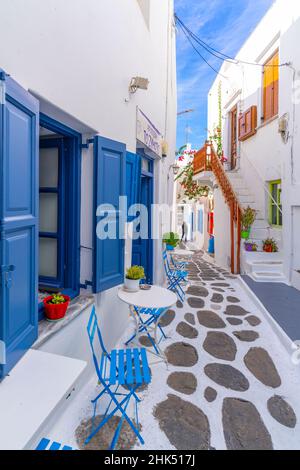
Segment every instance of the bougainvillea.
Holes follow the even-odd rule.
[[[179,180],[179,182],[184,191],[184,196],[191,200],[196,200],[202,197],[207,197],[209,192],[209,187],[200,185],[199,186],[198,182],[193,179],[194,175],[194,171],[193,162],[189,162],[184,168],[175,179],[175,181]]]

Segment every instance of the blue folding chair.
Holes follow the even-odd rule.
[[[87,329],[95,367],[100,384],[103,386],[103,390],[98,394],[92,402],[94,406],[94,411],[92,421],[92,430],[85,442],[86,445],[109,420],[113,416],[119,411],[121,414],[120,422],[116,430],[111,443],[110,450],[114,449],[118,440],[124,418],[143,445],[144,441],[138,429],[138,409],[137,405],[140,400],[136,394],[136,391],[141,385],[150,383],[151,376],[145,348],[124,349],[112,350],[109,354],[104,345],[97,318],[95,311],[95,307],[93,307],[88,324]],[[95,428],[95,421],[97,405],[98,400],[105,394],[109,394],[110,400],[103,417],[100,423]],[[128,416],[126,411],[132,397],[135,399],[135,411],[137,427]],[[96,355],[94,345],[95,337],[97,331],[98,344],[101,350],[100,359]],[[123,385],[128,388],[128,393],[119,392],[119,387]],[[117,397],[121,397],[121,401],[117,401]],[[114,408],[110,411],[112,404]]]
[[[186,277],[188,273],[184,271],[172,271],[170,268],[168,260],[166,251],[163,252],[163,257],[164,267],[168,283],[168,288],[176,293],[179,299],[183,302],[185,297],[185,294],[182,288],[181,282],[187,283]]]
[[[133,305],[133,309],[139,320],[138,334],[144,333],[149,339],[157,355],[161,354],[151,334],[151,330],[153,329],[153,324],[155,325],[159,320],[163,312],[168,310],[164,308],[157,309],[153,308],[139,308]],[[161,336],[159,342],[164,338],[166,339],[167,337],[162,328],[158,322],[157,326],[161,332]],[[137,333],[134,333],[125,344],[128,345],[137,335]],[[147,320],[144,320],[143,315],[148,316]]]
[[[67,451],[73,450],[73,448],[67,445],[64,445],[60,443],[55,441],[51,442],[50,439],[44,438],[42,438],[39,443],[35,450],[39,451],[43,451],[47,450],[54,451],[60,450]]]
[[[188,271],[182,269],[178,267],[175,267],[171,268],[169,261],[167,250],[164,250],[163,253],[163,258],[168,270],[171,274],[175,275],[179,278],[179,282],[182,283],[187,283],[187,281]],[[172,261],[172,256],[171,259]]]
[[[170,258],[171,262],[172,265],[175,270],[182,270],[190,263],[182,261],[179,262],[174,260],[174,258],[172,254],[170,254]]]

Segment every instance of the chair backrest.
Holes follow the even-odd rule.
[[[165,249],[163,252],[163,258],[164,266],[166,274],[168,277],[172,274],[169,263],[167,252]]]
[[[100,362],[99,364],[100,357],[96,354],[95,349],[95,335],[97,331],[98,344],[104,354],[108,354],[108,353],[105,347],[99,326],[97,316],[95,310],[95,306],[93,306],[88,323],[87,330],[94,361],[96,370],[98,375],[100,374]]]

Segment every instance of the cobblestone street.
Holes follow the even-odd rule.
[[[165,329],[169,338],[165,350],[170,364],[168,372],[163,365],[152,367],[153,378],[148,390],[143,393],[140,417],[145,430],[146,447],[150,449],[169,449],[173,446],[177,449],[280,449],[284,448],[299,449],[299,400],[300,382],[299,367],[294,365],[288,352],[282,345],[269,323],[258,311],[238,280],[225,271],[203,260],[202,253],[194,255],[189,267],[190,285],[187,289],[184,305],[178,302],[176,309],[168,314],[170,323]]]
[[[190,284],[187,288],[184,305],[178,302],[176,308],[167,312],[162,320],[168,339],[161,343],[166,353],[169,363],[168,368],[162,363],[151,366],[152,380],[149,387],[140,392],[139,418],[145,446],[140,447],[127,424],[123,425],[118,448],[169,449],[187,450],[208,449],[299,449],[299,425],[300,407],[299,403],[300,383],[299,366],[293,365],[290,355],[280,342],[267,319],[260,314],[238,279],[202,259],[202,252],[194,255],[189,267]],[[75,447],[85,448],[83,443],[89,429],[92,410],[88,400],[95,395],[95,377],[78,396],[75,402],[57,424],[52,434]],[[116,419],[101,430],[87,447],[95,450],[106,448],[118,423]],[[128,335],[125,331],[120,347]],[[147,341],[142,337],[141,342],[147,345]]]

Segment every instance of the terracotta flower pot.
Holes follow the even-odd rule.
[[[55,304],[47,303],[52,299],[52,295],[47,297],[43,300],[44,305],[44,309],[46,318],[51,321],[57,321],[61,319],[65,316],[70,300],[71,300],[69,296],[65,295],[63,295],[65,302],[61,304]]]
[[[271,253],[273,252],[273,248],[272,245],[264,245],[263,250],[266,252]]]

